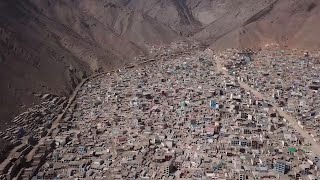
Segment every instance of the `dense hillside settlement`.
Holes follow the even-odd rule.
[[[320,44],[319,33],[320,0],[20,0],[0,1],[0,176],[0,180],[43,180],[62,179],[145,180],[163,179],[204,180],[246,180],[269,179],[292,180],[320,180]]]
[[[182,42],[169,46],[153,48],[154,59],[140,57],[130,66],[114,71],[98,74],[83,81],[69,99],[47,95],[40,96],[45,100],[43,105],[20,115],[12,121],[15,125],[1,133],[1,138],[12,143],[13,147],[0,166],[1,178],[8,179],[165,179],[308,179],[316,180],[320,175],[319,115],[319,75],[317,71],[320,67],[317,53],[305,53],[293,50],[287,51],[273,50],[256,52],[231,49],[220,53],[215,53],[211,50],[201,50],[199,44],[189,45]],[[32,123],[27,117],[38,120]],[[304,66],[311,67],[305,70]]]

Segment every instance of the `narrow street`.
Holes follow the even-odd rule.
[[[301,136],[305,138],[305,140],[309,142],[312,145],[310,146],[312,151],[319,156],[320,156],[320,145],[312,139],[314,138],[299,126],[297,120],[293,117],[284,111],[279,107],[275,104],[271,104],[273,108],[277,111],[279,115],[283,117],[297,132],[301,134]],[[251,92],[252,94],[261,99],[268,100],[270,101],[272,98],[264,95],[255,89],[251,87],[247,84],[243,82],[239,82],[240,87],[241,87],[246,90]],[[228,73],[227,69],[222,66],[220,57],[215,57],[215,59],[214,59],[216,63],[217,71],[220,71],[225,77],[229,77],[231,79],[235,79],[235,77],[228,74]]]

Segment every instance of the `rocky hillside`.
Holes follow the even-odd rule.
[[[320,46],[320,42],[316,32],[320,32],[320,25],[318,21],[320,14],[320,2],[316,0],[276,0],[249,18],[246,18],[242,24],[217,39],[210,39],[211,48],[216,49],[222,49],[231,47],[242,48],[248,47],[255,48],[263,48],[276,45],[282,48],[295,48],[302,49],[319,50]]]
[[[12,116],[40,101],[34,94],[50,93],[62,96],[67,96],[82,78],[98,70],[107,70],[120,67],[131,62],[136,55],[148,55],[149,49],[152,45],[166,44],[178,40],[196,40],[214,49],[222,49],[232,47],[245,48],[243,47],[260,48],[272,44],[294,48],[319,48],[320,42],[316,37],[320,29],[320,25],[316,23],[319,16],[319,2],[315,0],[86,0],[2,0],[0,4],[0,72],[1,78],[0,119],[5,122],[9,122]]]
[[[101,68],[105,70],[120,67],[129,62],[137,55],[146,54],[148,47],[152,44],[159,44],[171,42],[177,38],[176,32],[167,26],[149,17],[116,4],[99,1],[31,0],[22,1],[16,0],[6,0],[0,2],[0,70],[1,82],[0,119],[7,123],[13,115],[39,101],[33,93],[51,93],[59,95],[68,95],[82,78]]]

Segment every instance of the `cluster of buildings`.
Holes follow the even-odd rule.
[[[60,97],[53,95],[49,94],[41,95],[43,102],[40,104],[28,109],[24,112],[19,115],[12,120],[12,125],[0,133],[0,137],[2,144],[3,154],[0,155],[3,161],[0,165],[0,176],[5,174],[9,174],[8,178],[14,173],[13,169],[21,164],[22,160],[31,150],[34,145],[36,145],[40,138],[45,136],[50,128],[53,122],[65,107],[67,101],[67,97]]]
[[[238,53],[227,51],[220,57],[226,60],[224,65],[237,80],[232,79],[219,70],[218,64],[212,51],[192,50],[192,45],[187,52],[162,53],[169,52],[167,48],[158,48],[159,54],[149,63],[125,68],[90,79],[84,84],[56,128],[52,128],[41,140],[37,146],[32,147],[28,144],[20,144],[13,156],[0,165],[0,179],[120,179],[139,179],[143,180],[154,179],[191,179],[200,180],[207,179],[244,180],[267,179],[300,179],[317,180],[320,176],[320,160],[318,154],[313,152],[309,142],[286,121],[273,107],[270,102],[255,96],[240,85],[239,81],[246,82],[267,94],[273,92],[270,85],[258,85],[262,67],[255,65],[259,58],[252,58],[252,52]],[[264,69],[270,72],[264,83],[271,82],[274,73],[272,68]],[[293,92],[293,90],[283,90],[282,94]],[[183,47],[184,43],[174,44],[179,47]],[[149,61],[140,56],[140,61]],[[280,69],[279,65],[273,69]],[[287,81],[283,78],[283,85]],[[280,103],[279,98],[274,101]],[[29,156],[32,148],[33,154]],[[267,59],[266,55],[260,56]]]
[[[70,107],[65,117],[46,139],[43,149],[36,156],[38,165],[35,170],[28,170],[35,173],[31,176],[35,179],[212,179],[300,179],[317,179],[320,175],[318,158],[309,147],[309,143],[280,116],[276,112],[269,103],[254,96],[249,92],[240,87],[238,83],[226,77],[216,69],[216,65],[212,54],[198,51],[183,54],[170,60],[161,57],[156,61],[147,65],[126,69],[90,80],[81,89],[76,99]]]
[[[243,55],[230,50],[226,55],[234,58],[227,58],[230,60],[224,63],[231,65],[229,69],[231,74],[236,75],[240,80],[249,84],[260,91],[269,96],[271,100],[284,110],[292,115],[298,122],[299,126],[310,134],[316,142],[320,142],[320,90],[320,63],[319,54],[313,53],[313,54],[297,52],[298,51],[261,51],[252,56],[254,60],[248,63],[240,63]]]
[[[200,50],[204,48],[200,43],[195,41],[191,42],[181,41],[177,41],[172,43],[168,46],[169,45],[154,45],[149,48],[149,54],[156,57],[162,55],[160,56],[167,55],[172,55],[173,53],[184,52],[188,52],[196,50]]]

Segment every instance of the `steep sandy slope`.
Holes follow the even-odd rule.
[[[27,10],[25,4],[21,4],[13,1],[2,1],[0,4],[0,54],[1,58],[0,65],[0,75],[1,79],[0,90],[0,119],[5,122],[10,122],[10,116],[20,110],[22,105],[27,107],[38,100],[32,93],[49,92],[64,95],[69,93],[81,77],[90,72],[90,68],[88,64],[77,60],[74,55],[64,48],[61,44],[57,32],[53,32],[51,27],[56,23],[47,19],[46,24],[42,21],[41,17],[37,17],[33,15],[32,9]],[[73,37],[74,40],[78,39],[78,42],[81,42],[81,38]],[[68,32],[59,32],[68,34]],[[72,33],[68,35],[72,37]]]
[[[29,0],[22,1],[16,0],[6,0],[0,2],[0,74],[1,80],[0,91],[1,95],[0,102],[0,121],[9,123],[12,116],[40,101],[33,93],[51,93],[63,96],[67,96],[73,89],[82,77],[102,68],[106,70],[120,67],[129,62],[137,55],[146,54],[150,45],[156,43],[168,43],[175,40],[176,34],[173,30],[149,17],[145,17],[138,12],[129,11],[125,8],[121,8],[111,4],[105,4],[101,1],[97,1]],[[110,17],[110,21],[104,17]]]
[[[231,47],[244,48],[248,47],[253,48],[264,48],[271,45],[276,45],[284,48],[315,49],[320,49],[320,41],[317,37],[317,34],[320,30],[319,17],[320,19],[320,3],[316,0],[279,0],[274,3],[250,18],[237,28],[220,38],[210,46],[214,49],[222,49]]]
[[[241,26],[249,19],[256,14],[262,10],[270,5],[274,1],[270,0],[229,0],[221,1],[211,1],[206,8],[205,6],[199,7],[201,4],[194,8],[195,14],[200,14],[197,16],[203,20],[199,21],[206,21],[208,24],[204,26],[202,30],[198,32],[194,35],[194,38],[209,45],[233,31]],[[219,12],[213,16],[212,16],[211,12]],[[211,20],[210,17],[214,17]]]
[[[194,16],[191,10],[187,1],[185,0],[147,0],[149,1],[143,0],[126,0],[128,1],[123,0],[122,5],[134,11],[142,12],[143,14],[148,16],[166,25],[176,32],[179,36],[190,36],[196,32],[201,29],[201,24]]]
[[[116,54],[125,58],[131,58],[140,53],[139,51],[147,52],[144,50],[146,44],[159,43],[169,43],[177,37],[174,31],[173,31],[168,27],[154,20],[147,16],[143,16],[143,14],[138,11],[132,11],[126,8],[121,2],[105,1],[97,0],[91,1],[73,0],[75,1],[55,0],[50,0],[46,1],[40,0],[29,0],[48,17],[57,21],[68,27],[86,39],[88,39],[98,43],[103,48],[112,49],[114,54]]]
[[[96,19],[100,22],[105,26],[111,28],[113,32],[127,40],[136,44],[141,48],[148,48],[148,45],[155,44],[169,43],[178,38],[177,34],[169,27],[163,24],[152,17],[138,10],[133,10],[127,7],[127,2],[115,1],[111,1],[107,3],[102,1],[83,1],[79,0],[75,3],[79,5],[80,9],[86,12],[87,14]],[[122,45],[121,50],[122,52]]]

